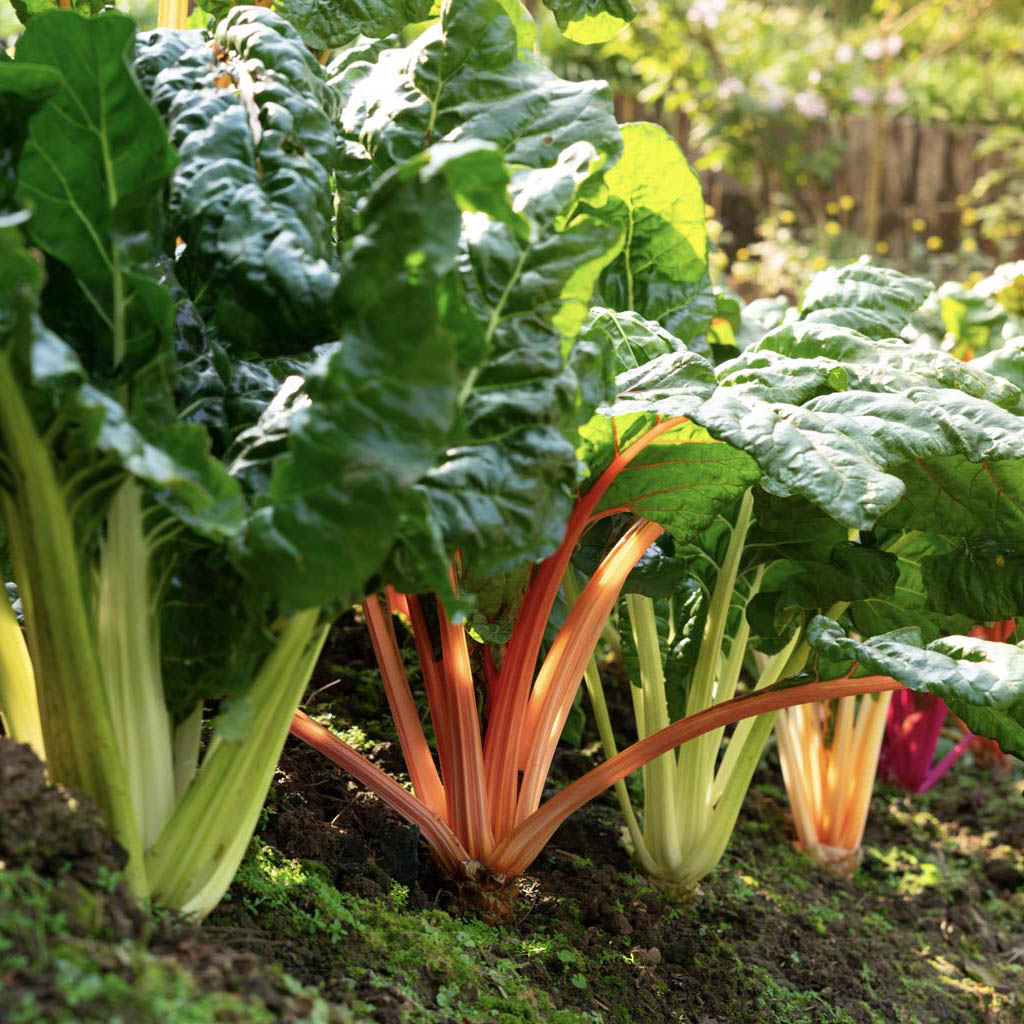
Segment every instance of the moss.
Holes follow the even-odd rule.
[[[8,1024],[103,1022],[109,1024],[208,1024],[213,1020],[241,1024],[273,1024],[277,1021],[314,1024],[360,1024],[359,1018],[340,1009],[328,1007],[322,998],[290,979],[282,980],[285,996],[269,1005],[258,997],[227,991],[205,991],[192,971],[173,957],[152,953],[143,942],[112,936],[98,900],[88,901],[82,886],[67,887],[71,879],[45,880],[29,868],[9,868],[0,872],[0,973],[5,993],[2,1019]]]
[[[380,990],[391,992],[398,1019],[409,1023],[454,1020],[467,1024],[497,1021],[508,1023],[590,1024],[604,1019],[598,1014],[557,1008],[548,994],[525,978],[521,967],[530,960],[545,962],[555,984],[563,982],[581,991],[588,987],[588,969],[581,956],[554,936],[534,936],[521,941],[506,930],[477,920],[458,918],[441,909],[415,910],[407,908],[407,890],[395,885],[386,898],[368,899],[336,890],[325,867],[315,862],[291,860],[267,845],[254,841],[216,920],[233,921],[240,912],[257,916],[263,926],[276,933],[307,936],[310,959],[334,998],[341,998],[365,1013],[380,1005]]]

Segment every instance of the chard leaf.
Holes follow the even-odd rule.
[[[112,373],[124,359],[137,366],[151,359],[165,336],[172,313],[169,297],[144,267],[157,256],[161,192],[176,159],[158,117],[139,88],[126,61],[134,41],[133,21],[115,14],[88,21],[69,11],[56,11],[33,20],[19,41],[16,60],[50,67],[60,75],[61,88],[33,119],[19,165],[18,198],[34,211],[27,231],[32,242],[68,267],[77,281],[63,300],[74,307],[76,293],[83,295],[96,326],[78,343],[88,368]]]
[[[395,170],[376,185],[363,212],[364,231],[350,242],[343,257],[339,313],[347,325],[340,343],[325,347],[303,376],[288,379],[257,425],[239,437],[233,471],[253,481],[267,475],[251,472],[252,463],[270,459],[269,479],[239,555],[248,575],[274,583],[288,607],[300,608],[356,599],[387,556],[401,525],[418,501],[412,487],[445,449],[454,414],[457,381],[453,339],[442,329],[438,305],[446,292],[439,286],[453,268],[459,236],[459,212],[442,176],[412,177]]]
[[[857,631],[866,637],[886,633],[909,625],[917,628],[926,642],[947,634],[966,633],[978,619],[969,615],[968,610],[953,606],[943,607],[934,598],[922,574],[923,566],[932,559],[943,561],[956,547],[955,542],[949,538],[917,531],[908,531],[888,542],[886,546],[897,558],[898,578],[891,594],[869,596],[853,604],[850,609],[851,619]]]
[[[833,366],[844,373],[847,381],[846,387],[831,389],[886,392],[901,391],[918,385],[953,389],[1012,408],[1020,402],[1020,389],[984,370],[976,362],[966,363],[939,351],[913,348],[900,341],[873,340],[855,331],[829,323],[809,321],[796,321],[776,328],[729,365],[731,374],[735,377],[735,368],[755,366],[751,353],[770,351],[794,359],[793,367],[818,366],[824,371]],[[788,365],[779,370],[790,372]]]
[[[1004,752],[1024,757],[1024,649],[1005,643],[996,643],[964,636],[944,637],[925,645],[916,629],[901,630],[859,641],[847,637],[840,625],[824,617],[816,617],[808,627],[807,640],[812,649],[837,662],[857,662],[858,672],[887,675],[913,690],[937,694],[975,733],[997,740]]]
[[[621,226],[626,240],[621,254],[602,276],[599,288],[600,304],[619,310],[632,310],[660,324],[687,344],[701,343],[715,313],[715,302],[707,274],[707,241],[704,206],[700,183],[673,138],[660,126],[647,123],[629,123],[622,127],[623,156],[605,176],[607,194],[600,215]]]
[[[921,566],[923,581],[927,590],[929,607],[942,614],[968,616],[974,622],[987,622],[1011,618],[1024,613],[1024,554],[992,541],[980,541],[972,543],[962,542],[949,553],[925,556]]]
[[[135,66],[182,157],[170,188],[170,219],[184,246],[176,266],[177,275],[204,312],[209,311],[221,335],[239,350],[269,354],[302,350],[333,335],[330,313],[337,284],[329,177],[335,160],[334,108],[325,73],[291,26],[268,9],[236,6],[218,26],[213,48],[203,33],[161,30],[141,36]]]
[[[777,592],[776,598],[783,608],[794,607],[804,610],[823,610],[838,602],[849,602],[878,597],[891,597],[900,575],[896,557],[888,552],[849,542],[840,542],[832,547],[824,559],[812,548],[807,551],[791,551],[791,557],[775,561],[766,572],[761,590],[765,594]]]
[[[634,369],[660,356],[677,352],[681,348],[679,339],[657,322],[648,320],[631,310],[620,312],[602,307],[593,307],[582,330],[582,337],[594,340],[614,353],[616,373]],[[714,381],[714,373],[709,371],[709,380]]]
[[[680,544],[688,542],[712,523],[716,517],[735,504],[745,490],[759,479],[760,473],[756,462],[743,452],[714,438],[696,423],[683,422],[646,446],[614,481],[598,505],[597,512],[621,509],[663,524]],[[593,419],[581,432],[593,479],[614,454],[627,448],[632,432],[642,433],[654,423],[653,417],[623,417],[614,422],[602,416]]]
[[[545,0],[545,4],[552,12],[559,27],[570,41],[585,45],[593,45],[607,41],[620,32],[632,19],[636,12],[629,0]]]
[[[504,154],[507,164],[533,168],[548,167],[573,143],[587,141],[609,163],[621,153],[621,137],[612,112],[610,90],[605,82],[570,83],[557,78],[538,61],[521,53],[518,30],[498,0],[478,0],[472,3],[444,3],[440,22],[406,48],[383,51],[372,66],[355,62],[332,83],[337,94],[345,99],[339,126],[347,145],[342,188],[358,188],[369,169],[374,174],[409,159],[435,142],[471,138],[493,143]]]
[[[874,266],[864,261],[846,266],[829,268],[816,274],[804,295],[800,310],[801,320],[818,321],[853,330],[874,339],[896,338],[933,289],[929,282],[910,277],[888,268]]]
[[[433,5],[432,0],[401,0],[397,4],[386,0],[277,0],[275,10],[298,31],[306,45],[316,50],[333,49],[344,45],[361,35],[374,38],[387,36],[412,23],[424,21],[430,16]]]
[[[913,388],[899,395],[849,391],[816,397],[803,406],[792,407],[745,396],[740,388],[720,388],[692,418],[715,436],[754,456],[765,475],[761,485],[777,496],[801,495],[850,528],[869,529],[906,494],[912,506],[910,480],[943,473],[943,458],[948,471],[982,473],[985,460],[1009,460],[1004,470],[1016,477],[1024,450],[1024,439],[1018,418],[987,402],[953,390]],[[914,521],[911,528],[928,528]],[[934,485],[928,500],[935,501]]]
[[[61,78],[57,70],[44,64],[16,63],[8,58],[0,60],[0,214],[13,207],[17,178],[17,164],[28,133],[28,120],[43,103],[60,88]]]
[[[1008,340],[1001,347],[995,348],[985,355],[972,360],[970,365],[976,369],[1006,380],[1018,388],[1024,390],[1024,336]]]
[[[597,276],[617,251],[619,236],[616,228],[584,216],[558,231],[563,211],[574,206],[580,186],[587,182],[600,158],[592,147],[580,144],[568,148],[554,167],[518,176],[513,188],[513,204],[530,222],[529,239],[505,224],[466,214],[458,269],[461,292],[479,335],[478,348],[487,355],[471,375],[472,386],[464,394],[455,441],[438,467],[428,472],[420,488],[431,520],[428,531],[444,538],[448,556],[457,548],[469,560],[476,577],[506,570],[523,561],[540,559],[558,546],[574,499],[577,474],[576,429],[592,415],[597,400],[606,397],[601,353],[571,343],[586,317]]]

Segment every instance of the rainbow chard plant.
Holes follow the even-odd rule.
[[[716,307],[705,283],[696,202],[674,183],[689,180],[681,156],[657,128],[634,124],[623,128],[623,154],[599,181],[584,183],[553,230],[564,232],[594,224],[625,225],[621,247],[591,283],[595,305],[573,339],[556,339],[571,321],[565,315],[547,336],[552,350],[609,352],[617,373],[614,398],[575,428],[577,453],[586,471],[554,552],[525,564],[497,557],[436,500],[438,529],[454,558],[447,587],[433,594],[412,588],[392,570],[381,577],[393,587],[363,605],[412,784],[411,793],[323,727],[300,713],[291,730],[362,781],[421,829],[443,865],[455,875],[502,881],[523,872],[564,817],[597,793],[691,737],[711,733],[697,770],[678,771],[683,786],[697,788],[696,813],[711,817],[714,786],[734,772],[713,773],[722,727],[820,696],[885,691],[904,685],[959,693],[960,702],[986,703],[952,655],[945,656],[946,682],[911,670],[857,677],[848,665],[827,682],[813,682],[811,625],[839,627],[812,614],[820,606],[841,615],[850,600],[890,595],[897,579],[896,556],[847,541],[850,528],[868,530],[903,500],[923,468],[959,473],[983,455],[1018,467],[1024,454],[1017,415],[987,397],[1017,407],[1018,389],[940,355],[911,352],[903,343],[883,340],[928,291],[921,283],[863,266],[823,278],[803,324],[788,325],[718,368],[699,353],[710,351],[703,333]],[[696,547],[725,520],[733,537],[706,634],[701,702],[675,723],[652,714],[646,736],[544,803],[544,784],[555,746],[617,597],[659,537]],[[732,699],[746,641],[730,632],[725,670],[719,655],[756,506],[768,521],[790,519],[785,530],[760,523],[748,562],[755,582],[772,575],[763,647],[786,648],[756,694]],[[507,317],[477,298],[486,270],[501,264],[481,260],[482,221],[466,217],[462,244],[466,308],[486,326],[498,354],[525,327],[529,332],[521,343],[537,343],[549,306],[534,307],[525,321],[516,314],[521,279],[515,266],[497,296],[510,303]],[[722,850],[770,723],[740,731],[735,779],[712,830],[696,842],[695,862],[708,871]],[[411,96],[407,68],[429,67],[429,60],[386,50],[375,67],[350,64],[349,103],[386,95],[387,76],[406,75],[402,96]],[[420,723],[392,619],[403,619],[415,641],[435,741],[433,750]],[[520,470],[547,453],[508,428],[488,449],[495,464],[515,453]],[[462,137],[475,123],[462,103],[444,120],[445,91],[438,103],[425,96],[417,115]],[[479,616],[464,625],[453,612],[455,591],[477,593]],[[1008,709],[1021,683],[1015,680],[995,703],[993,723],[1018,728]],[[543,640],[560,590],[574,601],[549,646]],[[576,594],[572,562],[582,543],[597,551]],[[454,97],[466,96],[475,64],[471,49],[452,85]],[[900,635],[902,657],[931,652],[917,634]],[[488,383],[487,409],[500,402],[499,380],[485,370],[473,385]],[[376,160],[388,150],[369,132],[358,143]],[[467,392],[465,424],[476,423],[477,394]],[[413,120],[403,142],[422,144],[426,135]],[[995,440],[982,442],[971,422],[988,422]],[[459,458],[473,455],[477,439],[468,431]],[[810,540],[803,534],[801,517],[820,521]],[[740,593],[748,602],[760,584],[745,580]],[[510,180],[514,197],[526,175]],[[547,510],[530,509],[534,523]]]
[[[617,617],[620,628],[608,630],[614,659],[629,675],[639,737],[649,736],[673,721],[732,699],[744,677],[755,691],[817,667],[807,631],[814,614],[826,613],[868,637],[918,623],[937,637],[941,618],[925,614],[926,594],[909,590],[911,570],[954,548],[958,529],[974,532],[990,521],[980,502],[973,518],[937,538],[912,529],[923,496],[917,474],[933,472],[922,455],[948,431],[936,418],[931,441],[907,436],[904,450],[891,423],[926,423],[918,413],[967,399],[982,414],[987,397],[1016,408],[1020,399],[1001,380],[967,370],[950,356],[914,351],[895,338],[930,289],[928,284],[862,264],[816,277],[798,316],[713,370],[719,387],[689,419],[706,423],[712,435],[727,427],[733,446],[754,456],[757,472],[742,500],[721,506],[715,523],[695,535],[672,528],[626,581]],[[774,719],[766,716],[738,726],[723,745],[723,732],[710,734],[644,768],[642,827],[623,785],[616,788],[638,859],[649,875],[677,884],[692,885],[712,869],[721,856]],[[859,772],[832,767],[833,710],[807,706],[781,712],[777,729],[788,784],[816,804],[796,821],[801,825],[847,799],[838,790],[863,777],[869,792],[889,694],[870,701],[851,696],[840,703],[841,751],[865,767]],[[617,753],[595,661],[585,676],[605,753]],[[586,575],[609,542],[608,529],[596,530],[575,561]],[[634,338],[619,347],[620,359],[651,351],[656,325],[647,324],[646,350],[634,321]],[[863,454],[891,437],[893,447],[873,465],[886,471],[877,477]],[[959,448],[965,473],[974,442],[964,433]],[[655,491],[668,504],[670,461],[661,462],[667,486]],[[950,473],[959,459],[939,457],[935,465]],[[702,468],[706,492],[713,488],[713,469]],[[940,623],[952,633],[965,619],[948,618]],[[1003,420],[1006,440],[1015,428],[1012,416]],[[870,713],[855,727],[856,704]],[[841,417],[820,415],[828,407],[844,409]],[[617,331],[625,339],[625,317],[618,316]],[[669,397],[658,395],[659,408],[671,408]]]
[[[52,778],[92,798],[127,852],[126,876],[135,893],[200,916],[217,904],[247,846],[289,725],[333,615],[383,576],[440,591],[458,608],[447,574],[451,552],[473,533],[499,563],[555,547],[571,505],[577,458],[568,439],[604,394],[602,354],[588,346],[563,359],[562,340],[585,314],[595,277],[621,247],[622,226],[589,218],[568,226],[578,192],[620,149],[612,118],[588,119],[602,84],[580,87],[559,106],[548,95],[552,77],[531,63],[533,98],[545,96],[531,133],[524,121],[430,147],[449,115],[435,109],[408,145],[408,107],[345,106],[344,61],[325,69],[286,20],[261,7],[234,7],[213,31],[141,33],[122,15],[32,10],[14,59],[0,58],[0,449],[0,710],[5,730],[45,756]],[[488,50],[491,70],[516,63],[531,22],[517,7],[515,26],[498,5],[465,4],[459,31]],[[479,241],[479,292],[468,291],[461,240],[469,229]],[[545,457],[496,462],[496,438],[512,453],[520,436]],[[513,347],[506,333],[518,321],[535,346]],[[374,158],[348,137],[387,139]],[[434,62],[432,94],[453,69]],[[479,114],[494,113],[493,97],[479,98]],[[528,86],[512,75],[507,97]],[[543,123],[553,106],[564,126]],[[510,192],[510,167],[522,176]]]
[[[454,360],[434,302],[435,276],[454,260],[460,208],[443,175],[414,169],[372,187],[361,224],[339,254],[331,239],[331,125],[325,73],[285,24],[265,10],[239,8],[210,41],[197,32],[141,39],[140,82],[131,66],[137,40],[131,20],[113,13],[89,20],[71,12],[46,13],[28,23],[14,59],[0,62],[5,177],[0,195],[0,512],[5,589],[0,596],[0,707],[6,731],[46,757],[52,778],[91,797],[128,853],[126,876],[135,893],[199,915],[209,911],[227,887],[253,830],[281,745],[331,618],[329,605],[357,598],[398,537],[409,481],[433,465],[455,411]],[[394,326],[374,310],[420,308],[380,392],[354,395],[353,386]],[[250,107],[292,120],[288,148],[270,126],[254,137]],[[423,396],[411,442],[395,446],[392,433],[411,400]],[[256,70],[262,86],[244,102],[227,84]],[[220,701],[209,743],[201,745],[204,702]],[[429,244],[436,261],[412,275],[406,265]],[[373,276],[377,292],[357,295],[342,283]],[[171,110],[172,139],[143,87]],[[373,448],[384,453],[369,479],[362,458]],[[330,553],[335,571],[314,576],[310,567]],[[185,128],[172,114],[183,106],[193,121]],[[355,423],[362,433],[360,455],[349,439]]]

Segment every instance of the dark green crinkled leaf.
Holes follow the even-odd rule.
[[[262,591],[257,591],[229,563],[223,550],[200,547],[190,551],[186,548],[173,561],[161,607],[161,657],[168,708],[176,721],[186,717],[200,699],[240,696],[246,691],[262,659],[272,645],[271,635],[263,628]]]
[[[856,630],[864,636],[872,636],[908,626],[917,628],[926,642],[945,634],[967,633],[978,619],[968,616],[967,610],[954,607],[941,609],[932,598],[922,575],[923,564],[933,558],[944,559],[957,545],[948,538],[911,530],[890,540],[886,545],[896,556],[899,575],[893,592],[886,596],[870,596],[853,604],[849,613]]]
[[[271,11],[257,7],[237,7],[217,26],[216,43],[229,53],[217,54],[203,33],[161,30],[141,35],[134,67],[165,121],[181,159],[171,181],[169,212],[174,230],[185,243],[175,271],[205,314],[209,310],[221,335],[238,349],[270,354],[302,350],[333,335],[330,313],[338,282],[329,177],[335,161],[334,100],[325,73],[292,27]]]
[[[1005,643],[998,643],[962,636],[940,638],[924,646],[916,630],[895,631],[860,642],[849,638],[838,624],[824,617],[816,617],[809,626],[807,639],[812,649],[835,661],[856,662],[861,673],[888,675],[913,690],[937,694],[976,733],[996,740],[1004,752],[1024,757],[1024,649]]]
[[[336,48],[344,45],[361,35],[373,38],[380,38],[398,31],[409,24],[427,19],[431,14],[432,0],[400,0],[396,3],[386,0],[276,0],[275,10],[299,32],[307,46],[319,50]]]
[[[929,282],[907,276],[889,268],[874,266],[864,260],[851,265],[826,269],[815,276],[804,295],[800,308],[801,320],[819,321],[850,329],[876,339],[897,337],[933,289]]]
[[[825,370],[839,363],[847,381],[846,387],[832,390],[901,391],[920,385],[953,389],[1012,408],[1020,403],[1020,392],[1017,387],[987,372],[975,362],[966,363],[940,351],[913,348],[900,341],[873,340],[860,333],[828,323],[797,321],[776,328],[729,366],[750,366],[753,360],[752,353],[771,351],[791,358],[797,366],[806,366],[808,360]]]
[[[435,142],[471,138],[495,143],[510,165],[537,168],[552,166],[566,147],[585,140],[609,163],[621,153],[621,136],[612,111],[608,84],[594,81],[571,83],[558,78],[532,57],[522,54],[517,29],[497,0],[476,0],[472,3],[446,3],[439,23],[420,35],[408,48],[384,51],[371,66],[357,61],[331,83],[345,104],[339,124],[345,143],[342,188],[358,188],[367,173],[376,173],[410,158]]]
[[[813,547],[806,553],[790,549],[791,557],[774,562],[765,574],[761,592],[776,592],[783,607],[791,606],[806,610],[825,610],[837,602],[858,601],[867,598],[892,596],[900,571],[896,557],[884,551],[849,542],[842,542],[832,547],[826,560],[816,560]]]
[[[279,583],[287,604],[297,608],[356,598],[384,560],[415,499],[409,490],[444,450],[453,419],[456,388],[454,343],[439,324],[439,284],[454,265],[459,232],[459,212],[441,177],[411,178],[393,172],[378,183],[364,212],[365,231],[350,242],[342,262],[342,289],[339,300],[347,326],[340,343],[325,348],[303,376],[289,379],[256,426],[239,437],[234,472],[256,480],[248,464],[270,458],[269,487],[253,519],[242,556],[248,574]]]

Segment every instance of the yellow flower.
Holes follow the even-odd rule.
[[[966,281],[967,288],[971,288],[976,284],[983,279],[984,275],[981,271],[975,271],[970,274]]]
[[[971,207],[967,207],[963,209],[961,216],[961,225],[969,227],[978,221],[978,214],[977,210]]]
[[[957,206],[962,209],[968,205],[969,199],[967,195],[963,194],[956,195],[955,201]]]
[[[718,220],[712,219],[707,221],[706,228],[708,236],[713,242],[717,242],[722,232],[723,228],[722,224]]]
[[[855,205],[855,199],[851,195],[845,194],[840,196],[838,202],[839,207],[844,211],[849,211],[853,209]]]
[[[812,269],[815,271],[823,270],[828,265],[825,256],[818,255],[814,259],[811,264]]]
[[[825,205],[825,210],[826,214],[832,217],[838,215],[840,209],[838,203],[834,201],[828,201]]]
[[[924,218],[916,217],[911,222],[911,226],[914,231],[918,233],[923,232],[927,227],[927,223]]]
[[[784,209],[779,214],[779,220],[784,224],[791,224],[795,222],[796,216],[792,210]]]
[[[705,214],[706,218],[714,218],[716,213],[715,208],[711,205],[706,203],[705,208]]]
[[[742,263],[750,259],[750,255],[749,249],[742,247],[736,250],[735,260]]]
[[[729,260],[727,256],[723,251],[719,250],[709,254],[709,263],[717,269],[723,269]]]
[[[978,252],[978,245],[976,240],[972,237],[965,237],[961,243],[961,250],[965,253],[970,254]]]
[[[842,230],[841,225],[836,221],[830,220],[825,223],[824,229],[827,235],[834,237],[839,235]]]
[[[888,242],[883,240],[876,243],[875,249],[878,254],[883,256],[888,254],[890,248]]]
[[[930,235],[926,240],[925,244],[928,250],[933,251],[938,251],[942,249],[943,243],[941,237],[934,235]]]

